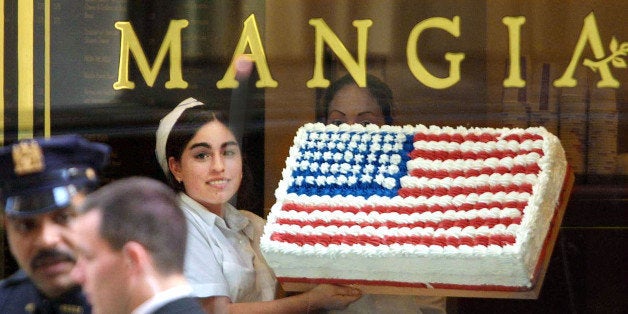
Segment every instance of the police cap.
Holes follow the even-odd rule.
[[[109,163],[110,147],[104,144],[91,142],[78,135],[63,135],[46,138],[36,138],[22,141],[0,148],[0,196],[5,214],[11,216],[30,216],[52,211],[69,206],[73,195],[78,189],[87,188],[95,188],[98,183],[97,172]]]

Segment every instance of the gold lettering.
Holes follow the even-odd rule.
[[[502,22],[508,27],[509,41],[510,62],[509,71],[509,76],[503,82],[503,87],[513,87],[518,88],[525,87],[526,83],[521,76],[520,53],[520,33],[521,25],[525,24],[526,18],[522,16],[517,17],[503,17]]]
[[[584,20],[584,24],[577,43],[571,60],[563,75],[558,79],[554,81],[553,86],[558,87],[574,87],[577,85],[577,81],[573,76],[577,65],[582,56],[586,44],[589,44],[596,59],[602,59],[605,55],[595,17],[594,13],[592,11]],[[598,64],[597,68],[602,79],[597,83],[596,87],[608,87],[615,88],[619,87],[619,81],[614,78],[607,63],[602,62]]]
[[[367,51],[368,29],[373,23],[371,19],[353,21],[352,25],[357,28],[358,33],[357,38],[357,62],[352,56],[340,40],[323,20],[318,18],[309,20],[309,24],[315,27],[315,63],[313,77],[305,84],[309,88],[325,88],[329,86],[330,81],[324,78],[323,67],[323,46],[326,42],[332,50],[339,58],[360,88],[366,86],[366,57]]]
[[[17,121],[18,127],[18,139],[25,139],[32,138],[34,134],[34,85],[35,80],[34,73],[34,55],[34,3],[31,1],[18,1],[18,20],[17,18],[18,29],[17,48],[20,53],[17,54],[17,60],[18,82],[17,86],[18,104],[18,117]]]
[[[437,89],[444,89],[452,86],[460,81],[460,63],[465,57],[465,53],[453,53],[449,52],[445,54],[445,59],[450,62],[449,76],[445,78],[439,78],[429,73],[418,58],[417,49],[417,43],[422,32],[430,28],[438,28],[446,31],[455,37],[460,37],[460,16],[454,16],[452,20],[439,17],[429,18],[417,24],[412,30],[408,38],[406,54],[409,68],[417,80],[429,87]]]
[[[239,84],[236,79],[235,62],[236,58],[241,55],[248,57],[251,61],[255,63],[260,79],[256,83],[256,87],[260,88],[269,87],[274,88],[278,86],[278,82],[273,79],[270,73],[261,39],[254,14],[251,14],[244,22],[244,26],[240,38],[233,55],[230,65],[222,79],[216,83],[217,88],[221,89],[230,88],[237,88]],[[245,53],[247,46],[250,48],[250,54]]]
[[[115,28],[121,31],[120,61],[118,75],[118,81],[113,84],[114,90],[127,89],[135,89],[135,83],[129,80],[129,51],[134,55],[137,65],[147,85],[152,87],[162,66],[166,54],[169,50],[170,78],[165,84],[166,89],[178,88],[183,89],[187,88],[188,84],[183,78],[182,73],[181,34],[181,30],[189,25],[188,20],[171,20],[166,34],[163,40],[152,68],[150,66],[140,42],[136,35],[130,22],[115,22]]]

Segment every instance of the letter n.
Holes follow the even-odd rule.
[[[323,20],[324,19],[310,19],[309,24],[315,27],[316,31],[315,44],[315,64],[313,77],[305,84],[309,88],[317,88],[315,87],[325,88],[329,86],[330,82],[324,78],[323,69],[323,43],[326,42],[345,66],[359,87],[366,87],[366,56],[367,50],[368,28],[373,24],[372,20],[356,20],[351,24],[358,29],[357,42],[357,62],[352,56],[340,40]]]

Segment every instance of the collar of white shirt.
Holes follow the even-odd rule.
[[[158,293],[143,303],[132,312],[132,314],[147,314],[152,313],[156,310],[168,303],[175,300],[186,297],[191,296],[192,292],[192,288],[187,284],[185,285],[180,285]]]
[[[213,213],[208,210],[195,200],[188,196],[188,195],[180,191],[179,195],[181,203],[185,203],[184,210],[190,210],[197,215],[206,223],[209,225],[215,225],[222,230],[226,228],[234,232],[239,232],[245,228],[251,221],[230,203],[226,203],[223,209],[223,218]]]

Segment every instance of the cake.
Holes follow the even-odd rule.
[[[478,128],[423,126],[329,125],[310,123],[299,128],[289,152],[281,179],[275,192],[276,202],[271,208],[261,241],[261,252],[281,283],[296,282],[375,285],[380,286],[479,289],[486,287],[515,291],[530,289],[534,285],[567,170],[565,155],[559,139],[541,127],[523,128]]]

